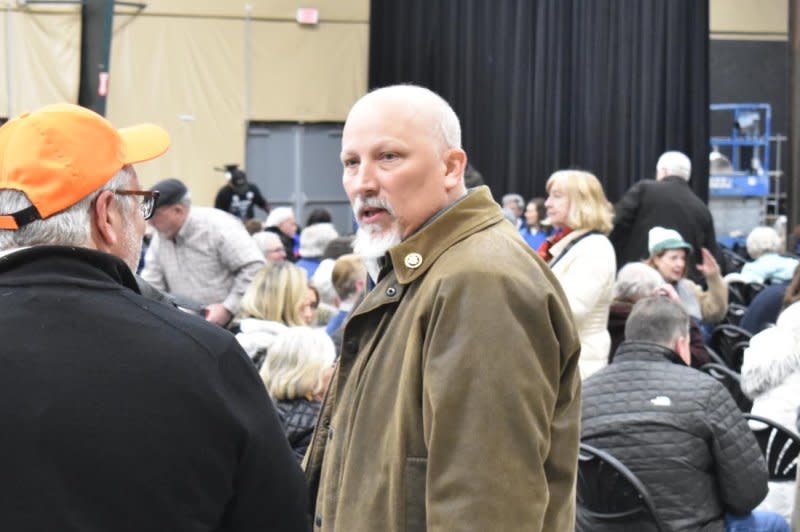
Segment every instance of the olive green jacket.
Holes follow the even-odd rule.
[[[505,219],[485,186],[472,191],[416,233],[388,251],[392,264],[382,271],[381,278],[345,324],[342,352],[305,462],[314,506],[315,530],[358,531],[574,531],[575,492],[580,416],[579,341],[564,294],[553,275]]]

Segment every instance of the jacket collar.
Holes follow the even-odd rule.
[[[689,187],[689,183],[688,180],[676,175],[668,175],[661,179],[661,181],[673,183],[681,183],[688,187]]]
[[[614,355],[612,363],[616,363],[628,361],[646,361],[667,363],[668,362],[686,366],[684,362],[675,351],[659,344],[645,341],[629,341],[625,340],[619,347]]]
[[[424,274],[444,252],[458,242],[479,231],[503,220],[503,214],[498,204],[493,200],[488,187],[482,186],[472,190],[450,207],[428,222],[418,231],[399,244],[389,249],[388,253],[398,281],[402,284],[409,284]]]
[[[77,247],[44,245],[26,248],[4,255],[0,259],[0,285],[13,285],[23,281],[30,282],[30,276],[36,276],[42,283],[85,282],[109,282],[126,287],[138,293],[140,292],[135,277],[126,264],[118,257],[92,249]]]
[[[574,230],[560,240],[550,248],[550,253],[553,258],[550,262],[552,262],[562,254],[567,246],[573,241],[589,232],[589,229],[577,229],[579,230]]]

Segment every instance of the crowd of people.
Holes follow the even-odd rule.
[[[7,477],[21,492],[19,503],[0,503],[0,521],[7,529],[186,530],[574,530],[579,442],[605,450],[624,463],[645,485],[667,530],[788,531],[797,485],[771,482],[759,443],[728,389],[702,369],[714,360],[708,346],[716,326],[729,317],[731,283],[766,284],[747,309],[740,325],[756,324],[741,364],[741,390],[753,400],[753,411],[796,433],[800,404],[800,269],[773,228],[757,227],[746,240],[750,262],[730,273],[715,238],[713,217],[689,186],[691,163],[683,153],[668,151],[656,162],[655,179],[642,179],[612,206],[598,177],[584,170],[558,170],[546,180],[546,197],[528,200],[510,192],[497,205],[487,187],[467,188],[458,117],[441,97],[418,86],[394,86],[370,92],[348,114],[342,138],[343,183],[358,226],[356,235],[340,235],[325,209],[313,210],[300,228],[292,207],[271,205],[238,167],[230,165],[215,208],[195,206],[186,183],[170,177],[143,191],[132,165],[162,155],[170,145],[167,133],[156,125],[116,130],[100,116],[72,105],[50,106],[11,121],[0,130],[0,287],[10,310],[0,320],[5,339],[3,385],[9,400],[0,409],[12,435],[0,446],[16,457]],[[613,530],[577,508],[578,530]]]

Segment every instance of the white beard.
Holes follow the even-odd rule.
[[[377,282],[379,271],[379,260],[393,246],[399,244],[402,240],[400,236],[399,228],[396,223],[392,223],[390,228],[381,233],[379,228],[366,226],[367,227],[359,227],[353,246],[354,252],[363,258],[368,273],[374,282]]]

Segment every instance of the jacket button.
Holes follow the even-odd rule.
[[[357,352],[358,348],[358,344],[356,340],[350,339],[345,344],[345,348],[347,352],[351,354],[355,354]]]
[[[315,524],[317,527],[321,527],[322,525],[322,519],[320,515],[317,515],[315,518]]]
[[[392,297],[396,295],[397,291],[395,287],[389,287],[388,289],[387,287],[386,294],[387,296]]]

